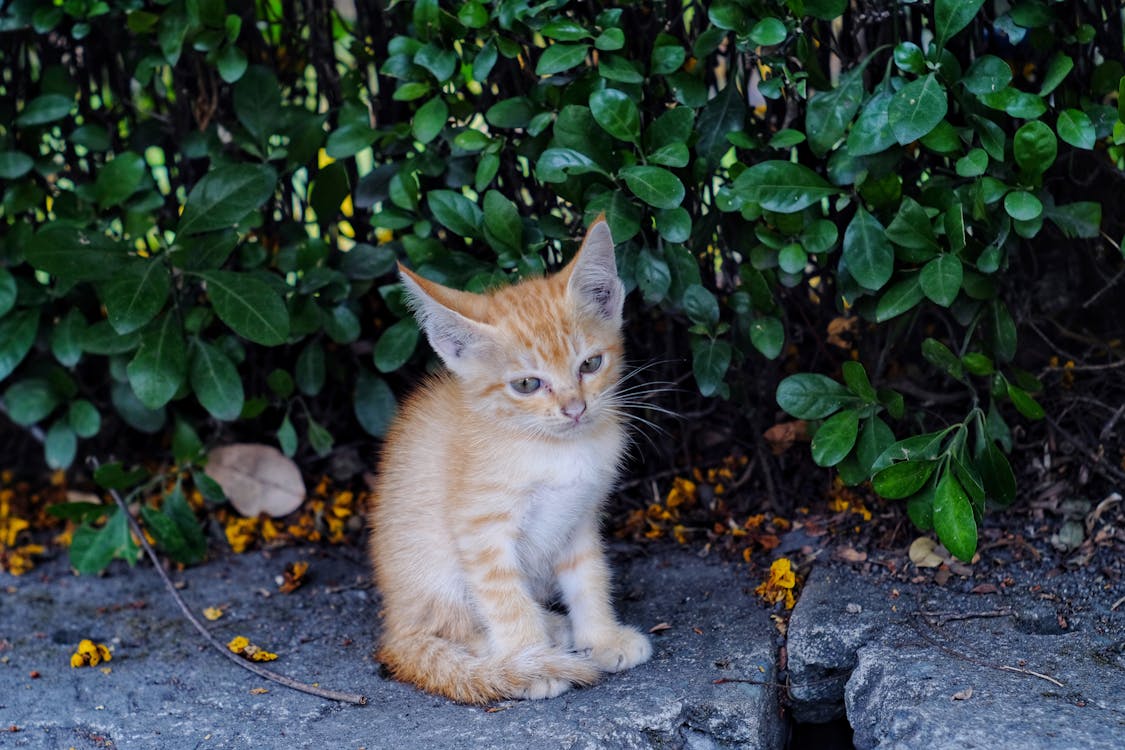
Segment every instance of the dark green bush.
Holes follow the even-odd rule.
[[[360,3],[347,15],[285,0],[69,0],[58,4],[15,0],[2,17],[0,363],[4,408],[13,423],[42,430],[48,465],[69,467],[83,445],[111,446],[122,429],[153,435],[177,467],[197,466],[205,444],[239,435],[274,438],[285,454],[312,461],[364,432],[379,438],[394,414],[398,372],[415,373],[427,357],[393,274],[400,258],[441,283],[477,290],[556,266],[568,256],[583,225],[606,213],[641,326],[659,319],[675,349],[636,355],[689,358],[700,395],[773,412],[754,373],[782,354],[786,340],[810,341],[831,316],[854,316],[874,327],[842,369],[818,355],[796,358],[830,374],[796,373],[777,386],[778,405],[796,417],[816,422],[812,458],[888,498],[906,498],[911,518],[968,560],[985,506],[1014,500],[1008,418],[1041,418],[1037,380],[1013,364],[1020,351],[1010,277],[1019,255],[1041,243],[1069,242],[1078,253],[1100,234],[1107,183],[1120,191],[1125,139],[1121,14],[1116,2],[1019,0],[999,16],[981,0],[848,5],[844,0],[528,3],[510,1]],[[943,427],[887,386],[890,357],[921,360],[966,395],[967,410]],[[103,481],[130,488],[141,478],[103,474]],[[167,547],[176,547],[175,524],[159,523]]]

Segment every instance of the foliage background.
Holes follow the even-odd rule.
[[[657,410],[639,414],[670,431],[641,437],[637,475],[658,477],[732,451],[754,457],[772,502],[791,506],[810,483],[798,456],[764,459],[762,433],[785,412],[807,422],[813,461],[906,506],[912,520],[969,560],[986,507],[1013,502],[1017,483],[1006,455],[1052,404],[1080,447],[1100,444],[1090,431],[1124,399],[1119,379],[1092,380],[1085,407],[1064,398],[1077,368],[1111,369],[1122,364],[1120,302],[1125,77],[1122,8],[1112,0],[875,2],[832,0],[676,2],[325,2],[210,0],[8,2],[0,22],[0,223],[0,363],[6,463],[80,469],[83,453],[147,467],[143,473],[111,461],[97,477],[104,486],[148,489],[187,471],[215,502],[222,493],[197,471],[211,445],[272,440],[310,473],[361,474],[404,391],[433,360],[401,301],[393,265],[401,259],[438,282],[478,290],[560,266],[586,224],[603,211],[611,224],[630,297],[630,350],[635,361],[656,363],[641,377],[681,385],[654,404],[685,416],[668,423]],[[123,518],[90,526],[105,510],[70,506],[92,569],[131,547]],[[144,520],[168,550],[198,549],[195,521],[174,487],[159,512],[150,507]],[[43,456],[19,436],[24,429],[43,437]],[[1112,448],[1101,470],[1120,480]],[[1078,354],[1050,342],[1062,336]]]

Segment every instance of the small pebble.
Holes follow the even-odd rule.
[[[849,614],[859,614],[863,609],[861,605],[854,603],[848,603],[846,606],[846,612]]]

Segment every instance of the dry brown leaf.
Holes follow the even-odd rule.
[[[867,561],[867,555],[864,551],[857,550],[853,547],[848,546],[835,548],[835,557],[839,560],[851,563],[857,563]]]
[[[828,334],[826,342],[840,348],[849,349],[853,346],[849,340],[843,338],[843,334],[855,334],[860,320],[856,317],[838,317],[830,321],[827,330]]]
[[[776,455],[780,455],[790,448],[797,441],[810,441],[806,420],[795,420],[776,424],[764,432],[764,439],[770,444],[772,453]]]
[[[972,588],[970,593],[975,594],[995,594],[999,593],[999,589],[995,584],[989,583],[982,583]]]
[[[283,576],[279,577],[279,591],[282,593],[291,593],[304,584],[309,567],[309,562],[302,560],[288,563],[284,570]]]
[[[935,540],[929,537],[918,537],[911,545],[909,549],[909,558],[918,568],[934,568],[938,567],[945,562],[945,558],[937,551],[938,546]]]
[[[275,447],[262,444],[231,444],[213,449],[209,454],[205,473],[219,484],[235,509],[244,517],[255,517],[262,513],[275,517],[285,516],[297,509],[305,499],[306,489],[299,470],[295,463]]]
[[[656,633],[664,631],[669,630],[674,626],[666,622],[662,622],[655,625],[650,628],[649,633]]]

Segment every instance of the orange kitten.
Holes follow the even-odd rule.
[[[427,382],[406,401],[385,442],[370,518],[370,550],[384,605],[384,626],[378,657],[397,678],[458,701],[478,704],[508,698],[546,698],[647,661],[652,651],[646,635],[618,623],[611,606],[609,573],[598,532],[600,509],[616,478],[626,437],[614,394],[622,376],[622,285],[617,276],[613,243],[607,223],[601,218],[590,227],[579,254],[559,273],[479,295],[446,288],[400,268],[408,298],[431,344],[449,370]],[[556,597],[567,608],[566,617],[546,608]]]

